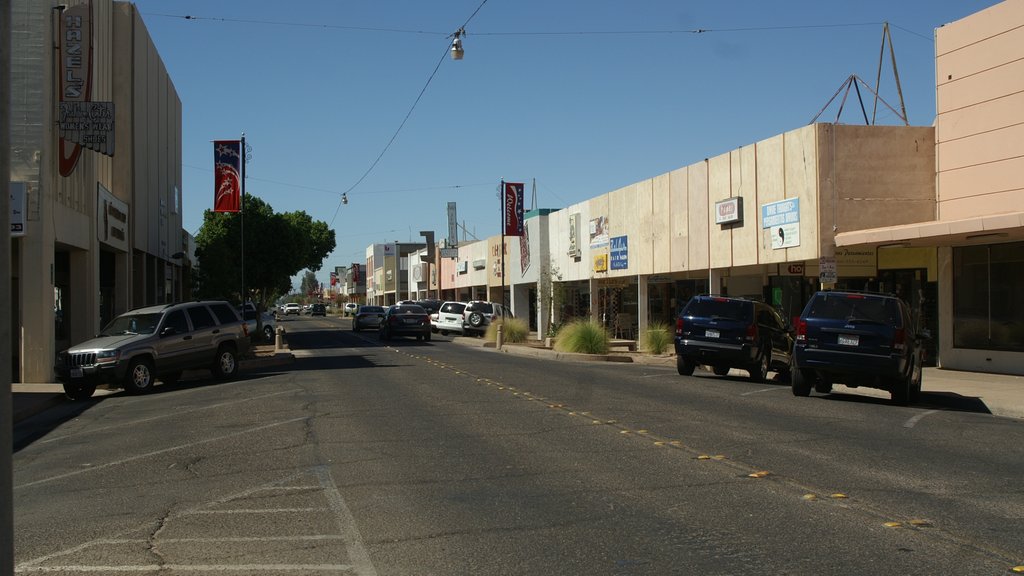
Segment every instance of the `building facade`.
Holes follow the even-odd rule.
[[[112,317],[134,307],[177,300],[188,294],[184,266],[189,260],[189,236],[182,231],[181,147],[181,102],[134,4],[107,0],[75,1],[65,3],[13,0],[12,109],[12,155],[11,178],[19,205],[24,205],[21,233],[12,238],[12,332],[20,336],[11,343],[15,382],[50,382],[56,352],[92,336]],[[107,144],[101,152],[65,138],[59,131],[67,101],[87,106],[110,102],[112,132],[103,137]]]

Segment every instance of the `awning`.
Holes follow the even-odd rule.
[[[836,247],[857,246],[891,246],[914,247],[945,246],[1024,240],[1024,212],[1014,212],[958,220],[934,221],[837,233],[835,239]]]

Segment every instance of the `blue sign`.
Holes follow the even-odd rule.
[[[613,270],[624,270],[628,269],[628,236],[610,237],[610,268]]]

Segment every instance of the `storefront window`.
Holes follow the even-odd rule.
[[[1024,288],[1024,243],[1019,243],[954,248],[954,302],[953,321],[954,347],[1014,351],[1024,351],[1024,304],[1018,296]]]

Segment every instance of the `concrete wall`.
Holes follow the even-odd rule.
[[[942,221],[1012,212],[1024,212],[1024,2],[1009,0],[936,30],[936,126],[939,216]]]

